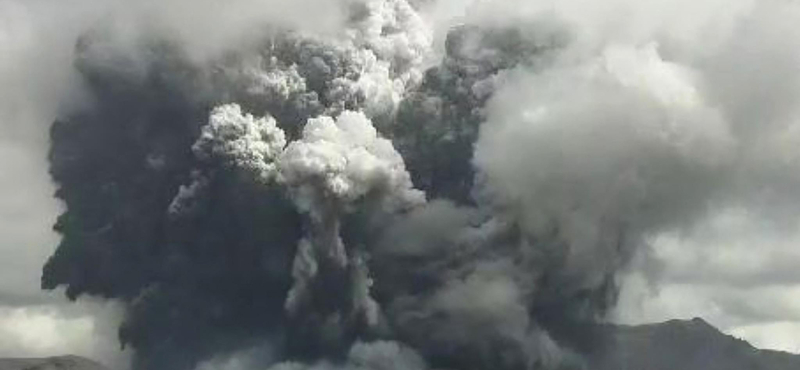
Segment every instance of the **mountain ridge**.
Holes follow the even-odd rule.
[[[62,355],[39,358],[0,358],[0,370],[108,370],[108,367],[85,357],[74,355]]]
[[[795,370],[800,369],[800,355],[773,350],[759,349],[742,339],[723,333],[700,317],[689,320],[671,320],[660,323],[637,325],[620,325],[608,324],[600,325],[595,333],[594,346],[586,354],[591,370]]]
[[[584,344],[582,352],[586,357],[588,370],[800,370],[800,354],[764,349],[759,349],[742,339],[723,333],[700,317],[688,320],[671,320],[660,323],[637,325],[601,324],[585,329],[592,340]],[[73,355],[40,358],[0,358],[0,370],[109,370],[109,368],[91,359]]]

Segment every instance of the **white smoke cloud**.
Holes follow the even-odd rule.
[[[292,272],[294,282],[285,303],[286,309],[293,314],[307,308],[316,296],[326,292],[314,292],[317,281],[341,279],[341,276],[328,276],[330,269],[346,275],[344,288],[352,285],[353,308],[371,325],[376,325],[378,318],[377,304],[370,295],[371,281],[367,268],[354,248],[346,248],[340,236],[341,220],[355,205],[369,196],[379,202],[386,213],[396,213],[425,203],[424,194],[414,188],[401,156],[387,139],[380,137],[370,119],[362,112],[344,111],[338,117],[322,116],[309,119],[303,128],[300,138],[287,144],[285,135],[272,117],[256,118],[242,111],[236,103],[216,107],[210,114],[209,120],[192,148],[196,158],[205,161],[220,160],[227,166],[244,172],[265,186],[283,186],[295,203],[299,211],[309,217],[309,234],[299,242]],[[169,210],[176,214],[192,210],[191,204],[208,179],[200,174],[191,184],[181,187]]]
[[[295,284],[289,294],[286,304],[290,312],[296,312],[314,293],[310,287],[315,279],[329,279],[333,277],[318,276],[319,266],[332,263],[344,271],[349,263],[353,265],[355,306],[364,312],[367,322],[373,325],[377,323],[377,305],[369,294],[371,283],[366,268],[358,255],[354,255],[352,246],[349,254],[340,238],[341,217],[358,201],[373,193],[390,213],[424,203],[424,194],[414,188],[401,156],[387,139],[379,137],[370,120],[361,112],[344,111],[337,119],[325,116],[310,119],[306,124],[300,139],[289,144],[279,158],[280,182],[287,187],[300,211],[311,216],[311,235],[300,242],[293,269]]]
[[[625,6],[633,16],[628,28],[598,32],[599,21],[617,19],[602,12],[597,18],[587,10],[593,6],[568,1],[545,10],[538,2],[527,7],[563,16],[579,36],[568,56],[546,72],[519,70],[498,85],[477,145],[475,162],[483,176],[483,195],[502,212],[517,218],[535,236],[553,230],[567,245],[567,272],[584,277],[591,286],[593,272],[613,270],[620,264],[615,249],[639,247],[648,263],[636,265],[638,276],[649,283],[634,278],[626,280],[617,320],[637,322],[659,320],[671,317],[704,316],[727,331],[746,335],[750,326],[769,327],[768,321],[791,317],[796,307],[780,299],[789,293],[767,289],[768,284],[795,285],[798,278],[780,263],[795,258],[794,236],[800,214],[796,206],[797,190],[797,80],[796,33],[790,25],[798,21],[798,5],[790,2],[735,2],[730,9],[708,2],[695,6],[707,10],[673,26],[667,22],[674,13],[658,14],[665,4],[616,2],[601,5],[618,16],[616,5]],[[749,214],[745,233],[730,227],[710,241],[697,232],[729,209],[743,209]],[[750,307],[748,315],[738,308],[757,291],[783,310],[766,319],[753,316],[767,310]],[[669,235],[678,235],[681,248],[668,255],[661,254]],[[517,18],[499,7],[484,20]],[[639,29],[632,23],[653,17],[658,21]]]
[[[344,205],[348,204],[366,196],[369,192],[376,191],[386,194],[390,206],[401,207],[420,203],[424,199],[422,194],[414,189],[402,158],[395,150],[389,140],[380,137],[370,121],[363,113],[345,111],[335,121],[332,117],[323,116],[309,120],[303,130],[302,138],[289,144],[279,159],[281,182],[290,187],[300,208],[304,210],[313,211],[315,207],[325,203],[324,199],[330,197]]]
[[[680,66],[662,60],[652,44],[642,48],[610,47],[599,57],[574,66],[559,67],[537,74],[520,71],[501,87],[489,105],[488,117],[476,146],[475,162],[483,177],[485,197],[496,207],[519,219],[524,229],[532,235],[554,234],[568,249],[567,274],[585,275],[591,285],[624,262],[626,252],[616,252],[634,247],[642,233],[659,232],[702,214],[719,184],[727,181],[725,171],[729,166],[733,142],[727,127],[717,111],[705,105],[693,86],[691,73]]]
[[[240,107],[234,104],[230,104],[217,107],[211,112],[208,125],[204,126],[202,133],[193,147],[194,154],[201,160],[221,159],[231,166],[250,172],[258,179],[264,182],[270,182],[277,174],[277,169],[274,163],[286,144],[286,138],[284,132],[276,126],[276,121],[271,117],[256,118],[249,114],[243,114]]]

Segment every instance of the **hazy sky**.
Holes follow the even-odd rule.
[[[40,267],[58,242],[51,228],[60,206],[52,197],[46,162],[48,125],[59,111],[80,101],[80,88],[71,68],[72,46],[81,30],[108,15],[131,12],[150,16],[127,17],[133,29],[154,14],[160,14],[154,22],[174,26],[169,31],[182,35],[200,58],[242,34],[257,20],[282,18],[322,29],[336,25],[336,12],[319,1],[277,1],[237,0],[213,7],[214,1],[204,0],[199,7],[189,0],[147,1],[132,6],[123,1],[55,0],[0,0],[0,356],[33,356],[69,353],[86,355],[109,363],[124,364],[125,354],[118,351],[115,335],[116,309],[110,304],[98,302],[67,303],[60,295],[39,292]],[[750,135],[747,125],[736,126],[735,120],[773,120],[787,123],[774,142],[782,146],[768,156],[755,156],[759,168],[768,168],[775,161],[789,170],[798,169],[800,136],[794,124],[800,110],[800,30],[800,5],[784,1],[709,0],[505,1],[442,0],[429,6],[428,17],[440,35],[450,25],[482,8],[481,17],[498,18],[550,12],[568,20],[583,35],[587,50],[609,44],[641,46],[655,41],[663,54],[681,62],[710,85],[703,87],[734,115],[734,126]],[[624,279],[622,298],[613,318],[618,322],[637,323],[701,316],[726,332],[745,339],[758,346],[800,353],[800,234],[798,212],[785,201],[800,198],[795,179],[781,176],[769,179],[789,196],[773,197],[769,191],[759,194],[757,207],[731,203],[682,232],[660,234],[652,238],[653,254],[636,262]],[[210,21],[224,25],[225,33],[208,33],[203,25]],[[744,172],[740,176],[775,176],[765,169],[763,174]],[[306,7],[320,10],[311,14],[301,11]]]

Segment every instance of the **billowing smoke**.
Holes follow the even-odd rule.
[[[442,58],[436,59],[433,33],[420,14],[420,5],[401,0],[356,0],[340,2],[346,19],[342,30],[324,35],[276,23],[259,28],[259,36],[208,57],[195,58],[180,41],[156,32],[139,34],[124,47],[101,26],[85,34],[76,47],[76,66],[91,98],[87,106],[52,124],[51,173],[66,208],[54,227],[64,238],[44,268],[43,288],[65,287],[70,299],[89,294],[123,302],[126,316],[119,333],[122,345],[134,348],[134,370],[229,368],[312,369],[591,369],[583,356],[593,345],[588,325],[604,318],[618,295],[617,276],[638,253],[646,253],[649,238],[693,225],[712,209],[736,203],[757,209],[767,185],[778,182],[768,200],[790,199],[796,180],[784,165],[764,169],[761,164],[778,154],[768,150],[771,135],[791,129],[790,112],[782,104],[757,116],[770,122],[754,122],[744,107],[750,100],[705,66],[728,61],[728,44],[699,62],[664,58],[658,44],[587,46],[567,24],[551,16],[521,17],[505,22],[472,20],[448,30]],[[753,95],[775,81],[752,78]],[[724,66],[747,70],[747,61]],[[767,129],[746,129],[763,123]]]

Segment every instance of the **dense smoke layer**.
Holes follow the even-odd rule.
[[[123,345],[133,347],[135,370],[212,368],[337,369],[590,369],[580,355],[593,343],[582,327],[604,317],[618,294],[617,274],[658,234],[691,225],[713,208],[736,199],[757,209],[765,184],[780,178],[769,200],[788,199],[796,179],[781,168],[764,169],[771,135],[791,128],[782,106],[759,115],[768,127],[755,135],[743,106],[749,97],[734,95],[705,66],[728,58],[725,50],[697,64],[664,59],[657,45],[584,47],[567,25],[551,17],[521,18],[506,22],[471,22],[448,30],[442,60],[433,60],[433,34],[414,6],[403,0],[356,0],[344,2],[344,31],[322,35],[280,25],[265,26],[256,40],[238,44],[213,57],[196,59],[177,41],[156,33],[142,33],[125,49],[101,27],[81,37],[75,62],[92,100],[87,107],[52,124],[51,173],[66,208],[54,227],[64,238],[44,268],[43,288],[65,287],[70,299],[86,294],[119,300],[125,305],[125,320],[118,332]]]

